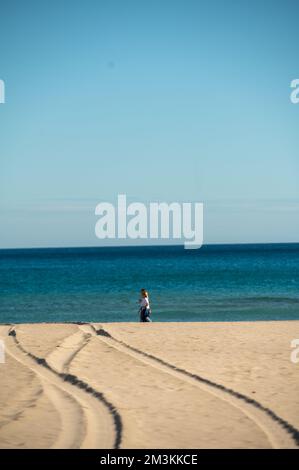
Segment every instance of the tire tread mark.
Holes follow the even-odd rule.
[[[97,335],[111,338],[114,341],[137,353],[149,358],[169,368],[186,376],[224,392],[253,406],[266,414],[274,421],[280,425],[286,432],[290,434],[295,443],[299,448],[299,430],[282,418],[269,408],[263,405],[256,400],[223,385],[179,367],[176,366],[160,358],[132,346],[121,340],[119,340],[114,337],[108,332],[102,328],[97,330]]]
[[[38,364],[46,368],[66,382],[67,382],[83,390],[89,394],[93,396],[105,405],[112,416],[115,428],[116,436],[115,435],[114,449],[119,449],[121,444],[123,431],[123,426],[121,417],[118,411],[114,405],[105,397],[103,393],[96,390],[91,386],[87,383],[81,380],[77,376],[67,373],[62,373],[58,372],[50,366],[44,358],[41,358],[26,350],[17,339],[17,335],[15,329],[11,329],[7,334],[13,338],[17,346],[22,352],[30,357]]]

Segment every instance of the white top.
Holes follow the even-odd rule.
[[[149,301],[147,297],[143,297],[140,302],[140,306],[143,307],[149,307]]]

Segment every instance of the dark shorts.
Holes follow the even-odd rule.
[[[151,310],[148,308],[141,308],[140,311],[140,322],[147,322],[151,321],[150,318]]]

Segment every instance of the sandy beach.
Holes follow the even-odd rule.
[[[206,323],[179,323],[25,324],[0,326],[0,338],[5,343],[5,362],[0,365],[0,448],[299,448],[299,365],[291,362],[291,341],[299,336],[299,321],[278,321],[274,322]]]

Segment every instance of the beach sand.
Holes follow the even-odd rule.
[[[291,341],[299,336],[299,321],[278,321],[274,322],[206,323],[157,323],[41,324],[0,325],[0,338],[5,343],[5,363],[0,364],[0,448],[246,448],[299,448],[299,364],[291,362]]]

